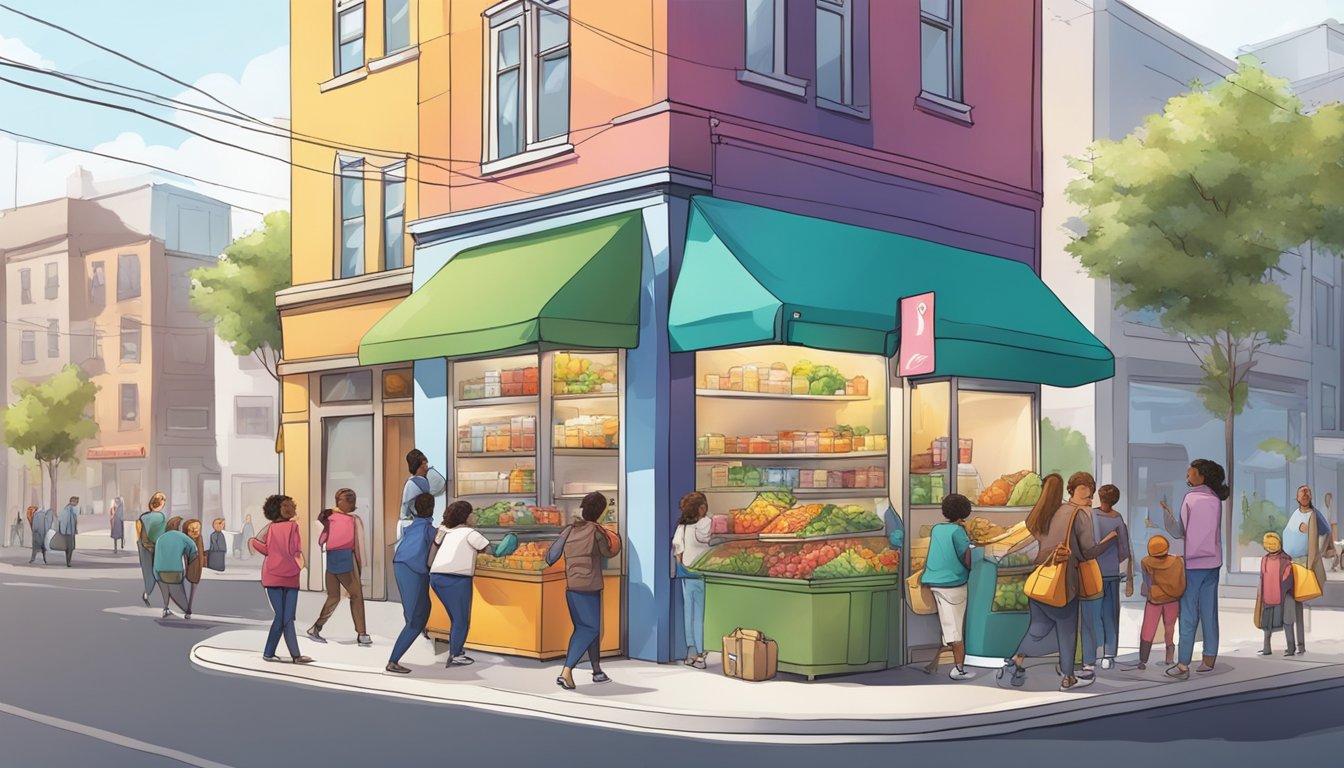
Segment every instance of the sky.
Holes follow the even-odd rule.
[[[180,184],[233,204],[235,235],[256,227],[262,212],[288,207],[289,178],[287,141],[171,108],[152,107],[4,65],[6,60],[136,87],[199,106],[222,109],[201,95],[69,36],[0,8],[0,78],[104,101],[114,101],[248,149],[230,148],[141,116],[40,93],[0,80],[0,128],[48,141],[148,163],[246,190],[240,191],[162,174],[115,161],[26,141],[18,142],[18,174],[15,170],[15,141],[0,132],[0,209],[16,203],[26,204],[65,195],[67,177],[79,166],[92,171],[97,182],[152,179]],[[267,121],[288,117],[288,0],[0,0],[2,4],[60,25],[194,85],[247,114]],[[1192,39],[1225,55],[1236,56],[1240,47],[1333,18],[1344,19],[1344,0],[1128,0],[1132,6]]]

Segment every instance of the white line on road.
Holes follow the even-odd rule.
[[[155,755],[200,768],[232,768],[229,766],[176,750],[142,741],[123,735],[90,726],[35,712],[0,702],[0,712],[42,724],[57,729],[86,736],[108,743],[137,751]]]
[[[67,586],[37,583],[17,582],[4,582],[3,586],[44,588],[51,589],[61,589],[77,591],[115,593],[119,590],[97,588],[72,587]]]

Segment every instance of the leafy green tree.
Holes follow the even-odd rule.
[[[289,211],[275,211],[264,216],[263,227],[236,240],[227,248],[218,263],[192,270],[191,302],[200,317],[215,324],[216,334],[230,346],[235,355],[254,355],[272,376],[278,380],[276,367],[281,351],[281,327],[275,300],[275,294],[291,285],[291,229]]]
[[[1241,493],[1242,516],[1239,531],[1239,540],[1242,545],[1260,543],[1265,533],[1282,531],[1287,523],[1287,515],[1279,507],[1268,500],[1259,498],[1258,494],[1252,493],[1248,499],[1247,494]]]
[[[1090,146],[1090,157],[1069,162],[1083,176],[1068,185],[1066,196],[1084,210],[1085,233],[1067,247],[1091,277],[1113,281],[1119,309],[1156,311],[1161,328],[1185,340],[1204,371],[1199,394],[1207,410],[1224,422],[1226,480],[1235,483],[1234,422],[1246,407],[1250,375],[1264,346],[1283,342],[1291,325],[1287,294],[1273,281],[1283,255],[1310,241],[1337,253],[1344,244],[1344,107],[1334,103],[1308,115],[1285,81],[1266,74],[1251,57],[1243,57],[1236,72],[1208,88],[1194,82],[1191,91],[1168,101],[1161,113],[1148,116],[1141,127],[1119,141],[1101,140]],[[1229,558],[1233,542],[1230,498],[1225,531]]]
[[[1066,478],[1075,471],[1093,471],[1094,463],[1092,451],[1085,435],[1068,427],[1056,426],[1048,416],[1041,420],[1040,439],[1041,471],[1043,475],[1051,473],[1060,473]]]
[[[6,408],[4,415],[4,433],[6,442],[13,450],[38,462],[48,473],[51,484],[50,509],[58,509],[57,474],[60,464],[77,463],[80,444],[98,434],[98,425],[89,414],[99,389],[76,365],[68,365],[58,373],[39,383],[19,380],[12,386],[18,400]]]

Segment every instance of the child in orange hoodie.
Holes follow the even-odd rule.
[[[1164,536],[1152,536],[1148,543],[1148,556],[1141,563],[1143,578],[1142,592],[1147,599],[1141,631],[1139,670],[1145,670],[1156,633],[1158,620],[1163,621],[1167,665],[1174,663],[1175,651],[1175,630],[1179,616],[1179,600],[1185,590],[1185,569],[1182,557],[1169,554],[1169,543]]]

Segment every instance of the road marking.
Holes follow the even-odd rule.
[[[0,702],[0,712],[35,722],[64,731],[82,735],[108,743],[137,751],[155,755],[200,768],[232,768],[229,766],[176,750],[142,741],[109,731],[43,714]]]
[[[67,586],[37,583],[17,582],[5,582],[2,586],[45,588],[50,589],[60,589],[77,591],[117,593],[118,590],[98,588],[71,587]]]

